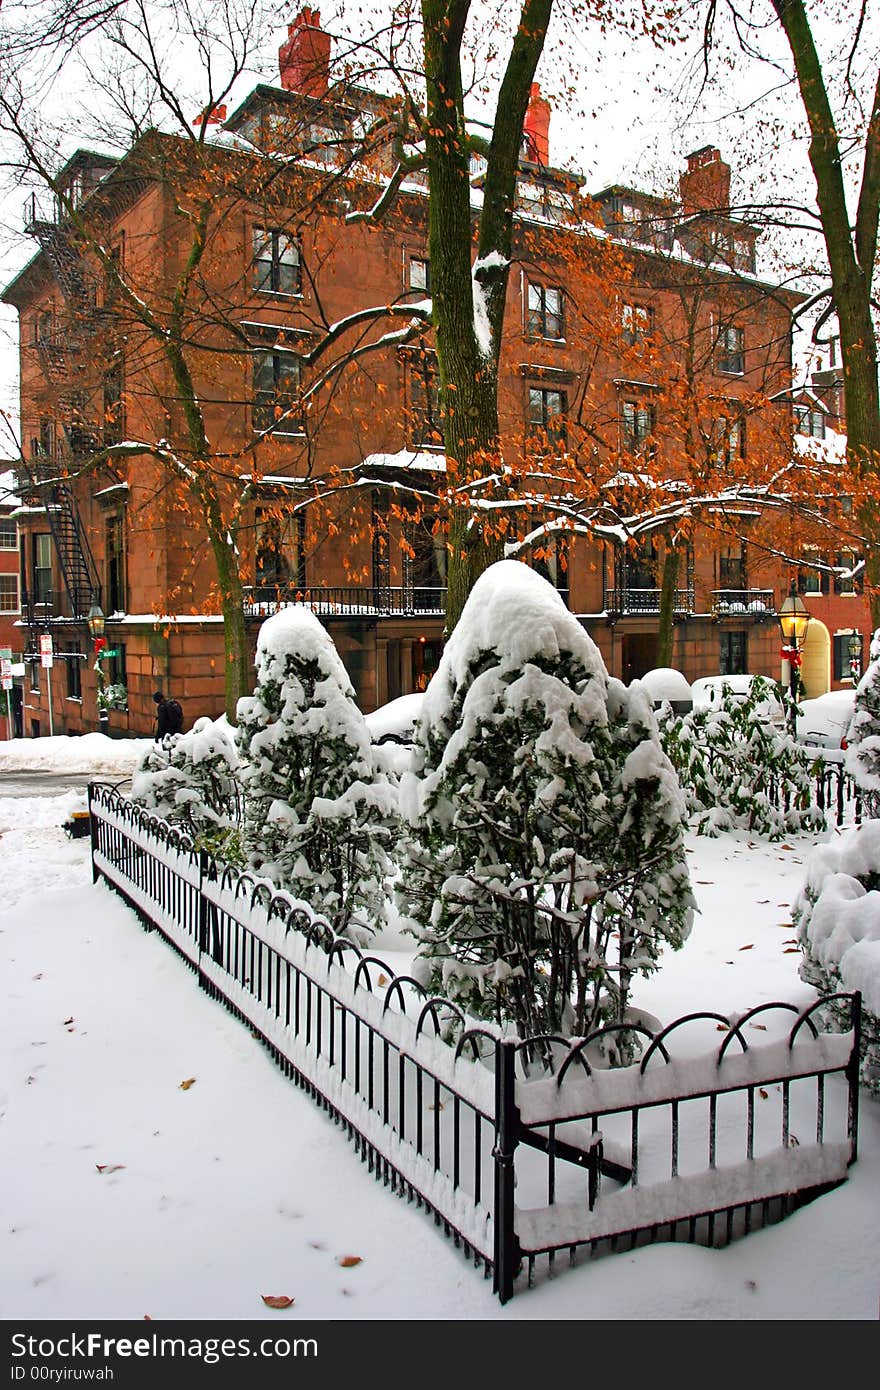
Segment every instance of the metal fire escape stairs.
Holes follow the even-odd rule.
[[[44,505],[61,576],[68,600],[71,618],[85,622],[92,602],[100,600],[100,581],[74,491],[53,460],[34,460],[23,465],[32,492]],[[67,304],[83,332],[94,331],[96,315],[94,299],[79,253],[67,228],[58,220],[52,220],[40,214],[32,196],[24,231],[37,239]],[[38,354],[44,374],[53,386],[69,380],[71,355],[82,344],[74,335],[63,344],[53,338],[37,342]],[[68,420],[62,420],[69,456],[82,452],[83,431],[73,423],[73,392],[67,398]],[[42,626],[32,604],[28,604],[28,627]]]

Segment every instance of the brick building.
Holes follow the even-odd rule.
[[[400,334],[393,347],[375,345],[388,327],[364,321],[334,366],[305,362],[315,345],[370,305],[415,307],[431,293],[424,186],[415,172],[380,225],[352,216],[373,206],[390,155],[343,167],[364,126],[389,109],[388,99],[359,87],[341,93],[327,84],[330,42],[315,11],[301,12],[279,54],[280,86],[259,85],[233,113],[205,113],[215,136],[197,149],[178,137],[148,134],[120,161],[80,150],[59,174],[62,206],[30,208],[29,227],[40,248],[2,295],[20,311],[23,455],[19,470],[23,624],[27,632],[26,733],[47,732],[46,673],[34,659],[40,632],[53,633],[55,728],[75,732],[98,727],[98,682],[111,691],[110,732],[149,733],[157,685],[181,698],[188,720],[223,709],[224,639],[211,554],[180,481],[187,422],[177,383],[157,354],[146,314],[171,313],[198,194],[211,210],[189,326],[188,365],[232,516],[252,644],[263,615],[286,600],[310,603],[332,633],[366,710],[425,684],[439,659],[444,618],[443,458],[431,342]],[[689,157],[676,200],[612,186],[585,203],[577,175],[548,166],[550,108],[536,86],[528,113],[519,178],[516,259],[510,280],[499,376],[499,409],[506,457],[533,456],[534,440],[579,457],[585,488],[601,475],[607,507],[626,512],[633,481],[662,465],[673,476],[702,449],[705,469],[741,471],[750,454],[792,446],[793,401],[766,402],[791,388],[790,314],[798,298],[755,275],[756,229],[729,215],[730,169],[710,146]],[[707,518],[680,542],[672,661],[691,679],[720,671],[779,673],[778,607],[791,575]],[[588,534],[564,533],[531,556],[594,636],[612,673],[628,680],[657,665],[661,567],[670,532],[645,531],[638,546],[608,527]],[[106,617],[107,655],[96,665],[86,618],[99,606]],[[83,466],[105,447],[142,439],[158,448]],[[137,298],[119,294],[118,275]]]
[[[18,523],[15,514],[19,508],[19,500],[15,492],[17,476],[10,461],[0,460],[0,649],[10,649],[16,668],[20,668],[22,652],[22,630],[19,622],[21,609]],[[6,692],[0,693],[0,739],[5,739],[9,732],[8,711],[12,708],[13,734],[21,734],[21,681],[19,677],[15,682],[8,702]]]

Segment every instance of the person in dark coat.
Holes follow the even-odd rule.
[[[152,697],[157,707],[157,715],[155,741],[160,741],[167,736],[180,733],[182,725],[182,709],[177,701],[166,698],[161,691],[157,689]]]

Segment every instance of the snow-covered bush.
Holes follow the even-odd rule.
[[[237,815],[238,801],[236,749],[222,722],[200,717],[188,733],[172,736],[160,743],[153,744],[141,759],[132,779],[131,799],[139,805],[184,829],[196,844],[235,862],[239,858]]]
[[[768,678],[754,677],[746,696],[724,687],[719,705],[676,716],[668,704],[658,713],[662,744],[679,777],[696,832],[712,836],[723,830],[741,829],[773,839],[804,829],[824,828],[825,818],[814,799],[811,758],[786,727],[777,727],[768,716],[768,709],[781,702],[779,687]]]
[[[382,918],[386,901],[385,882],[391,867],[386,851],[396,831],[396,797],[387,780],[373,766],[369,734],[344,667],[328,634],[308,608],[296,604],[269,618],[260,628],[256,656],[257,685],[253,696],[239,700],[237,740],[242,760],[241,778],[244,796],[243,843],[249,866],[326,915],[336,931],[359,937],[374,930]]]
[[[504,561],[490,567],[476,583],[424,697],[410,771],[401,778],[401,810],[406,824],[398,896],[406,927],[419,939],[416,970],[429,989],[458,1001],[471,1014],[513,1024],[522,1035],[583,1034],[603,1022],[625,1020],[631,976],[654,970],[662,945],[680,946],[690,930],[693,904],[682,840],[684,804],[646,698],[609,678],[596,646],[550,585],[521,562]]]
[[[872,820],[848,830],[832,842],[815,848],[807,862],[804,885],[792,908],[804,959],[801,966],[800,976],[823,993],[859,990],[863,996],[861,1080],[876,1095],[880,1095],[880,821]],[[848,1028],[849,1011],[839,1005],[828,1005],[829,1023]]]
[[[862,793],[863,814],[870,817],[880,817],[880,628],[874,634],[871,644],[869,664],[855,692],[853,716],[847,736],[845,767]]]

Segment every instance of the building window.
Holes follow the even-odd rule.
[[[422,352],[411,356],[408,367],[409,407],[410,415],[410,444],[415,447],[443,447],[442,421],[439,402],[439,385],[435,360],[431,354]]]
[[[819,569],[813,568],[813,564],[826,564],[825,558],[816,550],[808,547],[805,551],[805,559],[810,562],[810,566],[799,570],[797,585],[799,591],[805,594],[830,594],[830,578],[827,569]]]
[[[110,648],[114,655],[106,658],[103,664],[104,668],[105,686],[119,686],[127,688],[126,648],[124,644],[114,639]]]
[[[257,510],[255,532],[255,582],[259,599],[272,598],[279,590],[291,588],[300,589],[305,587],[305,517],[300,513],[291,514],[282,510]]]
[[[747,558],[745,542],[735,542],[730,545],[721,549],[718,554],[718,578],[719,588],[741,591],[748,589],[747,568]]]
[[[109,613],[125,611],[126,604],[124,532],[124,519],[121,514],[108,517],[105,522],[105,577],[108,608]]]
[[[821,439],[825,439],[825,416],[823,411],[802,405],[795,405],[793,408],[796,432],[805,436]]]
[[[718,333],[718,344],[717,367],[719,372],[734,375],[744,375],[744,332],[742,328],[728,325],[721,327]]]
[[[719,417],[713,421],[711,441],[711,460],[716,467],[730,467],[745,457],[745,444],[746,426],[744,417]]]
[[[544,435],[554,447],[565,448],[567,440],[567,393],[556,389],[530,387],[528,395],[528,420],[529,432],[533,435]]]
[[[0,574],[0,613],[20,613],[19,586],[19,580],[17,574]]]
[[[301,359],[295,354],[284,351],[262,351],[255,354],[253,371],[254,383],[253,425],[256,432],[274,429],[275,434],[286,435],[302,434],[303,420],[300,398],[301,376]]]
[[[416,608],[428,606],[432,603],[439,605],[440,591],[445,588],[447,576],[447,534],[445,526],[435,526],[435,517],[427,513],[419,518],[411,517],[405,519],[403,531],[402,552],[404,586],[412,590],[412,600]]]
[[[651,336],[654,330],[654,311],[651,306],[631,303],[624,303],[622,307],[621,320],[624,341],[631,346],[641,343]]]
[[[649,438],[653,435],[656,423],[655,410],[653,406],[636,401],[628,400],[620,402],[620,427],[621,447],[623,451],[633,453],[641,451]]]
[[[748,655],[747,632],[739,630],[731,630],[720,632],[720,659],[719,672],[723,675],[745,674],[748,669]]]
[[[83,654],[78,646],[71,644],[64,649],[64,663],[66,671],[66,693],[68,698],[82,700],[81,675],[81,670]]]
[[[50,345],[53,340],[53,315],[51,310],[38,311],[33,320],[33,340],[35,345]]]
[[[548,536],[537,546],[541,553],[532,553],[528,558],[529,565],[558,591],[567,604],[569,591],[568,560],[568,536]]]
[[[34,602],[40,604],[50,603],[52,598],[52,541],[50,533],[38,533],[33,535],[32,566],[32,590]]]
[[[29,688],[32,693],[39,694],[40,690],[40,674],[41,666],[39,661],[35,660],[31,660],[26,663],[26,671],[28,679]]]
[[[105,447],[120,443],[124,436],[123,364],[118,360],[105,375],[103,385],[103,442]]]
[[[408,262],[407,283],[407,289],[425,292],[429,292],[431,288],[430,262],[424,258],[410,257]]]
[[[833,680],[839,682],[852,680],[853,674],[849,644],[853,635],[850,631],[833,633]],[[859,633],[860,647],[859,670],[863,672],[864,648],[864,640]]]
[[[253,231],[253,288],[259,292],[292,295],[301,295],[302,271],[300,248],[295,238],[280,230],[255,227]]]
[[[14,519],[7,516],[0,516],[0,550],[12,550],[14,551],[18,549],[18,535],[17,524]]]
[[[527,282],[527,301],[526,330],[529,337],[558,340],[564,339],[563,293],[560,288]]]
[[[834,575],[834,594],[850,596],[857,594],[860,590],[856,577],[851,574],[846,576]],[[835,566],[853,571],[858,561],[854,552],[840,552],[835,557]]]
[[[30,452],[31,458],[36,460],[54,458],[55,451],[54,442],[54,422],[47,418],[42,418],[39,423],[38,433],[30,437]]]

